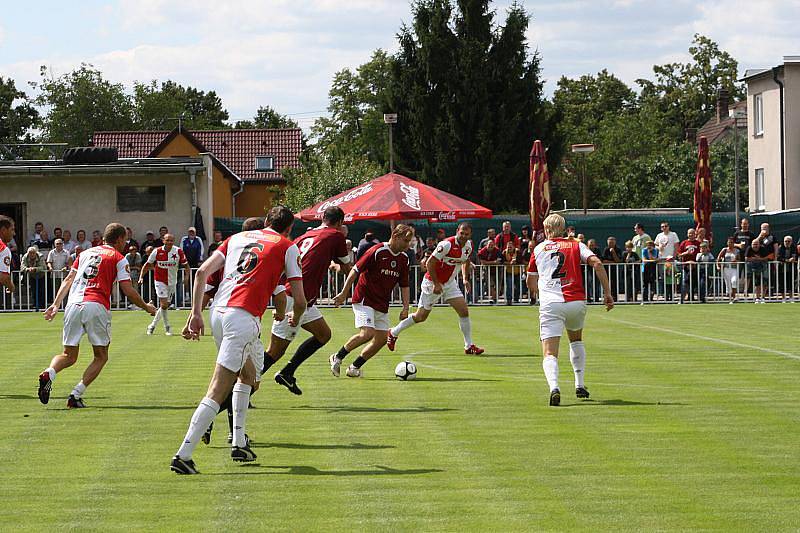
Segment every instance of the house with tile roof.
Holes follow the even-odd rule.
[[[241,129],[189,131],[180,125],[171,131],[96,131],[92,138],[92,145],[100,147],[116,147],[121,158],[195,157],[202,154],[209,154],[212,161],[213,217],[237,217],[263,216],[271,206],[275,188],[283,188],[287,183],[281,172],[289,168],[298,168],[302,147],[302,133],[300,129]]]

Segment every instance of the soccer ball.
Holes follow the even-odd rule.
[[[396,377],[404,381],[416,379],[417,370],[416,366],[413,362],[407,361],[403,361],[398,363],[395,369],[395,373]]]

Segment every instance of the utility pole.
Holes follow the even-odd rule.
[[[398,115],[395,113],[392,113],[383,115],[384,123],[388,125],[389,129],[389,167],[390,173],[394,173],[393,152],[393,125],[397,123]]]
[[[739,172],[738,165],[739,161],[738,148],[738,119],[745,117],[746,112],[740,109],[731,111],[734,119],[734,196],[735,194],[734,203],[735,215],[734,228],[738,228],[740,214],[740,193]]]
[[[590,154],[595,151],[595,144],[573,144],[571,147],[571,152],[583,154],[582,159],[582,196],[584,216],[587,215],[588,207],[588,192],[586,172],[586,157]]]

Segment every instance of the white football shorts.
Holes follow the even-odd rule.
[[[79,346],[82,337],[85,333],[93,346],[109,346],[111,339],[111,313],[102,304],[93,302],[72,303],[66,307],[64,315],[63,346]]]
[[[586,302],[581,301],[559,302],[548,303],[541,306],[539,311],[540,331],[540,340],[557,337],[561,337],[565,328],[569,331],[575,331],[583,329],[587,307]]]
[[[358,303],[353,303],[352,306],[355,317],[355,328],[369,327],[379,331],[388,331],[390,328],[389,314],[377,311],[371,307]]]
[[[294,327],[290,326],[288,315],[282,322],[277,322],[273,321],[272,330],[272,334],[284,340],[292,341],[295,337],[299,329],[302,325],[324,318],[316,304],[307,308],[305,312],[302,316],[298,325]],[[292,297],[287,295],[287,301],[286,312],[288,313],[292,310],[294,302]]]
[[[257,371],[256,375],[258,380],[264,363],[264,349],[260,337],[260,323],[258,319],[248,312],[242,309],[233,307],[213,307],[211,315],[211,323],[212,333],[218,348],[218,354],[216,363],[233,372],[239,372],[243,367],[248,357],[252,359]]]
[[[418,306],[427,310],[431,310],[433,306],[440,301],[448,302],[450,300],[457,298],[463,298],[464,296],[456,280],[455,276],[442,285],[442,294],[435,294],[433,291],[435,283],[426,277],[421,284],[421,291]]]
[[[155,291],[158,298],[164,298],[171,299],[175,295],[176,289],[176,285],[167,285],[166,283],[155,281]]]

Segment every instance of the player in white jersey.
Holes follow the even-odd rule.
[[[113,284],[119,281],[119,288],[131,302],[152,315],[156,312],[155,307],[143,301],[131,282],[128,262],[120,252],[124,249],[127,236],[126,228],[116,222],[105,227],[103,245],[93,247],[83,252],[74,262],[71,270],[62,283],[51,306],[44,313],[45,319],[51,321],[57,314],[62,301],[69,292],[69,297],[64,312],[63,341],[63,352],[53,357],[49,366],[40,374],[38,395],[41,403],[48,404],[53,382],[58,372],[75,364],[78,358],[80,341],[85,333],[93,347],[94,358],[85,371],[81,380],[72,391],[66,404],[70,408],[85,408],[82,396],[86,389],[97,377],[108,360],[108,348],[111,341],[111,320],[110,303]]]
[[[139,276],[139,285],[143,284],[147,274],[151,268],[154,272],[154,281],[155,291],[159,301],[159,308],[153,320],[146,330],[146,335],[152,335],[159,321],[163,318],[166,336],[172,336],[171,329],[168,317],[168,309],[172,299],[175,295],[177,282],[177,274],[179,266],[184,268],[183,282],[185,287],[189,286],[191,275],[189,266],[182,249],[174,246],[175,237],[168,233],[163,236],[163,246],[154,249],[143,266]]]
[[[12,263],[11,252],[7,245],[14,237],[15,233],[15,228],[14,221],[9,217],[0,214],[0,286],[5,286],[9,293],[13,294],[15,287],[11,275],[11,267]]]
[[[402,320],[388,332],[387,346],[390,351],[394,351],[399,334],[406,329],[425,321],[438,301],[443,300],[453,308],[459,317],[459,324],[464,340],[465,354],[481,355],[485,351],[473,343],[468,304],[457,283],[457,274],[460,266],[463,278],[465,290],[469,293],[471,290],[470,281],[472,266],[470,259],[472,252],[472,226],[464,221],[458,227],[456,235],[440,241],[426,265],[427,271],[421,286],[421,292],[416,312],[412,315]]]
[[[545,240],[535,247],[528,266],[527,285],[533,296],[539,299],[540,338],[542,343],[544,373],[550,388],[550,406],[560,405],[560,392],[558,384],[558,357],[560,337],[566,327],[570,343],[570,359],[574,371],[577,398],[588,398],[589,394],[584,382],[586,352],[582,339],[582,333],[586,311],[586,298],[581,263],[585,263],[592,267],[604,290],[604,300],[607,311],[614,307],[609,280],[601,261],[583,242],[566,237],[565,219],[557,214],[551,214],[544,220]]]

